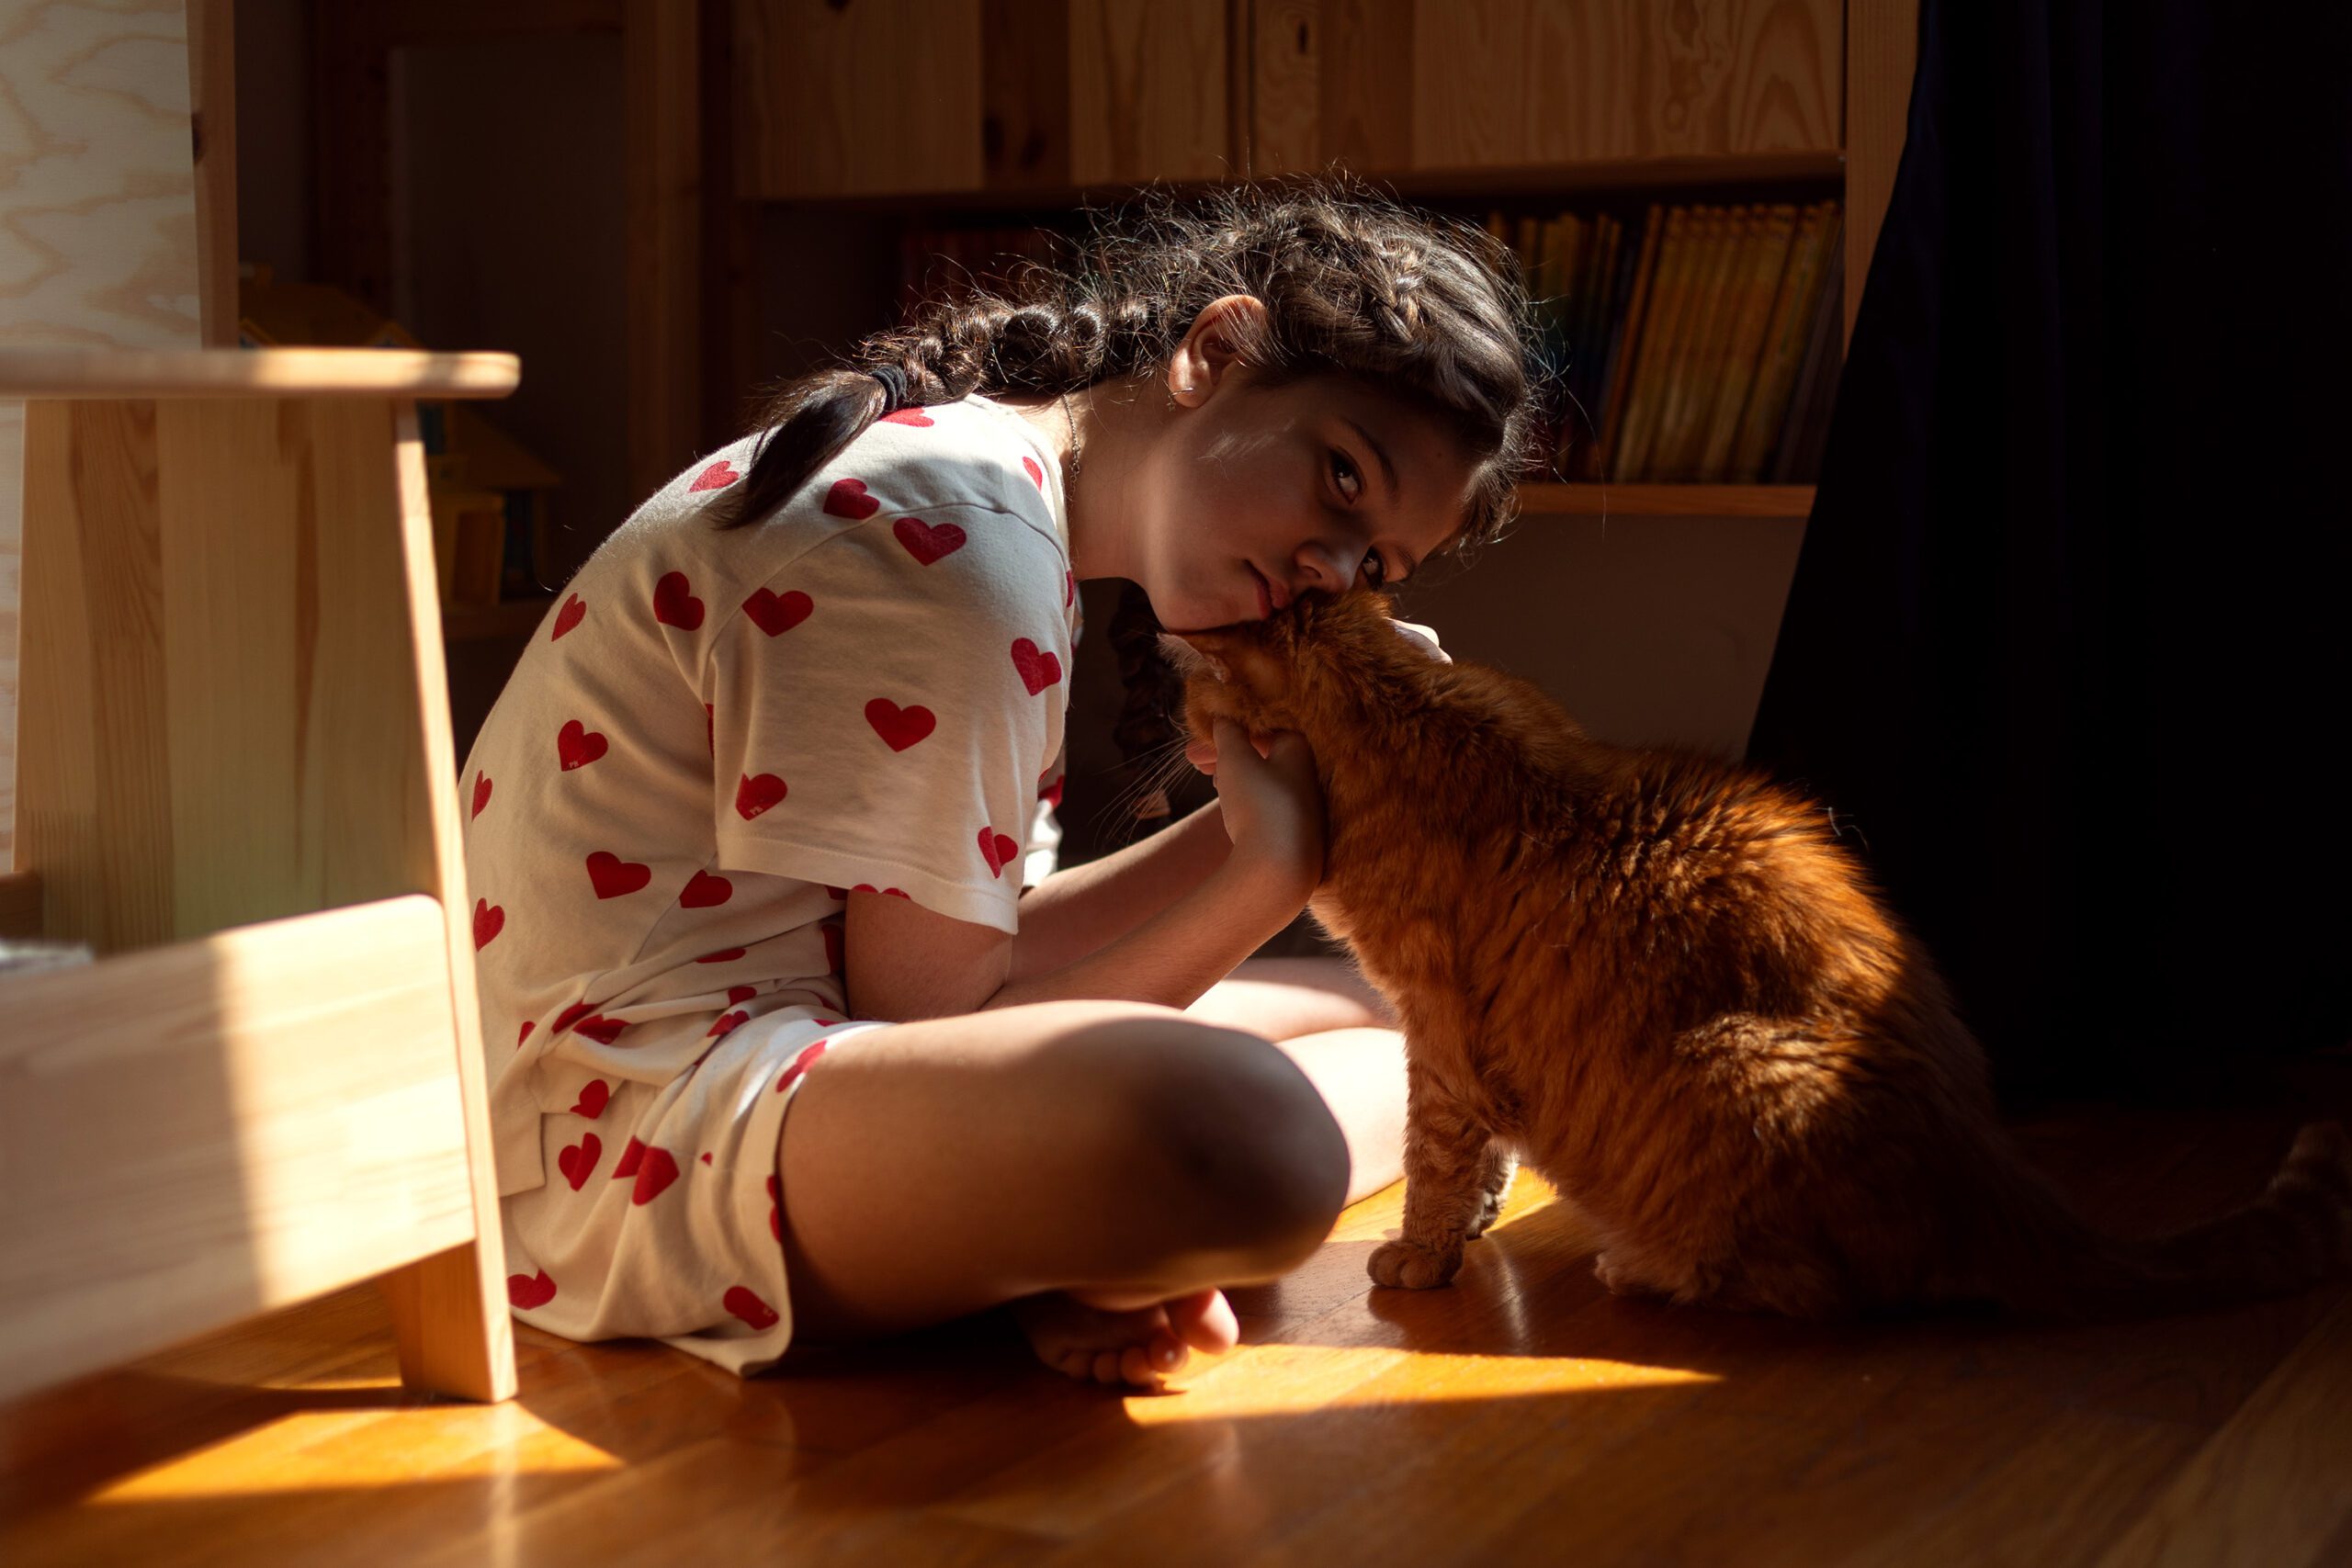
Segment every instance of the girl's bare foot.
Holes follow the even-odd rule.
[[[1220,1354],[1238,1342],[1238,1321],[1221,1292],[1212,1289],[1156,1302],[1142,1294],[1081,1291],[1048,1292],[1013,1302],[1012,1311],[1042,1361],[1077,1380],[1157,1389],[1165,1375],[1183,1366],[1192,1348]]]

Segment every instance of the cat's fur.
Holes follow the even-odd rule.
[[[1311,742],[1329,817],[1326,874],[1310,908],[1399,1012],[1409,1058],[1403,1235],[1371,1258],[1375,1281],[1424,1289],[1450,1281],[1522,1157],[1589,1218],[1601,1242],[1595,1269],[1610,1290],[1811,1317],[1907,1303],[1983,1300],[2064,1314],[2132,1311],[2288,1290],[2352,1263],[2352,1142],[2332,1122],[2305,1128],[2267,1190],[2246,1208],[2181,1235],[2137,1240],[2098,1234],[2020,1156],[1996,1122],[1984,1053],[1961,1021],[1928,953],[1883,903],[1816,803],[1745,765],[1597,742],[1530,683],[1471,662],[1446,664],[1394,629],[1381,596],[1360,592],[1334,604],[1307,597],[1266,621],[1167,640],[1187,674],[1187,727],[1202,740],[1219,714],[1259,732],[1294,728]]]

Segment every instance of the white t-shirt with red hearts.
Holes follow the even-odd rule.
[[[1054,869],[1069,670],[1080,626],[1060,476],[1052,456],[1015,411],[978,395],[876,422],[766,520],[720,532],[702,513],[750,468],[753,436],[695,462],[645,502],[582,568],[543,621],[476,739],[459,784],[501,1193],[537,1188],[545,1179],[538,1119],[571,1110],[583,1072],[658,1085],[690,1068],[731,1022],[786,1010],[843,1018],[840,942],[844,890],[867,886],[956,919],[1012,932],[1020,890]]]

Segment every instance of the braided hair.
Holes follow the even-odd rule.
[[[1187,201],[1156,189],[1095,220],[1066,266],[1030,265],[1004,291],[923,304],[904,323],[862,340],[846,364],[814,371],[777,388],[752,425],[762,434],[746,475],[707,513],[724,529],[768,518],[871,423],[899,409],[956,401],[972,392],[1054,394],[1163,371],[1203,309],[1227,294],[1249,294],[1263,303],[1262,319],[1233,323],[1254,383],[1272,389],[1322,374],[1358,378],[1438,422],[1475,466],[1468,512],[1445,552],[1459,555],[1500,536],[1516,513],[1516,483],[1537,462],[1547,410],[1536,330],[1509,250],[1474,223],[1405,208],[1351,176],[1336,173],[1227,186]],[[1141,589],[1127,585],[1109,633],[1127,695],[1114,737],[1129,763],[1165,742],[1179,685],[1157,649],[1159,628]]]

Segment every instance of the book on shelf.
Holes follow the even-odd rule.
[[[1490,212],[1487,230],[1515,251],[1547,360],[1559,373],[1563,409],[1548,469],[1571,479],[1629,482],[1805,482],[1817,461],[1842,355],[1842,299],[1838,283],[1841,204],[1828,199],[1813,202],[1649,204],[1552,216]]]

